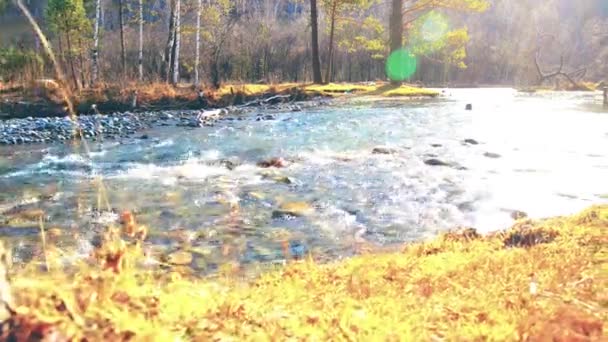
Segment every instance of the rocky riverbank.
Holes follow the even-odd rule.
[[[88,140],[111,139],[126,137],[134,137],[137,133],[150,128],[165,126],[197,127],[213,125],[220,121],[243,120],[251,119],[256,120],[275,120],[275,112],[286,111],[300,111],[304,108],[316,107],[327,102],[321,99],[301,102],[290,102],[289,96],[272,101],[259,100],[243,105],[211,110],[179,110],[140,112],[131,112],[77,116],[76,123],[68,117],[30,117],[0,121],[0,145],[9,145],[31,143],[46,143],[66,141],[81,137]],[[260,115],[243,115],[253,113],[258,110]],[[146,134],[140,137],[146,138]]]

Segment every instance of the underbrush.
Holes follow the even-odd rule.
[[[430,241],[406,245],[400,253],[365,253],[355,258],[320,265],[310,256],[304,260],[290,261],[285,267],[265,273],[254,280],[240,280],[241,265],[228,262],[213,279],[196,277],[187,269],[162,263],[142,253],[146,232],[128,214],[121,230],[109,229],[94,256],[68,271],[49,265],[51,272],[42,272],[35,264],[10,271],[13,300],[7,296],[8,283],[0,284],[0,296],[9,306],[3,333],[5,338],[45,338],[49,340],[81,339],[94,340],[195,340],[250,340],[263,341],[295,339],[304,340],[485,341],[605,341],[604,325],[608,318],[608,204],[593,207],[577,215],[537,221],[520,220],[508,231],[482,236],[473,229],[463,229],[446,233]],[[374,250],[370,245],[359,245],[359,251]]]

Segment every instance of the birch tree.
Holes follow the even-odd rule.
[[[119,0],[119,9],[118,7],[119,15],[120,36],[121,52],[121,57],[122,69],[123,73],[126,73],[127,68],[126,63],[126,52],[124,34],[124,15],[123,0]]]
[[[99,71],[98,57],[99,55],[99,35],[101,16],[101,0],[96,0],[95,5],[95,13],[94,32],[93,43],[92,58],[92,62],[91,71],[92,69],[91,78],[91,83],[94,87],[97,82]]]
[[[139,44],[138,49],[139,47],[138,62],[138,69],[139,81],[143,83],[143,25],[144,21],[143,12],[143,0],[139,0]]]
[[[176,15],[175,26],[175,40],[173,58],[173,65],[172,84],[177,85],[179,81],[179,67],[180,51],[181,29],[181,0],[176,0],[176,7],[175,11]]]
[[[200,51],[201,20],[202,4],[202,0],[198,0],[198,5],[197,9],[196,22],[195,52],[194,75],[194,83],[195,87],[198,87],[200,83],[199,78]]]
[[[176,0],[170,0],[169,6],[170,10],[169,21],[169,28],[162,67],[162,76],[168,84],[171,80],[173,67],[175,38],[176,12]]]

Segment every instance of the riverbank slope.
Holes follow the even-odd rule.
[[[143,260],[135,248],[127,248],[118,240],[107,246],[101,263],[84,263],[76,273],[55,270],[49,273],[36,272],[28,268],[11,271],[11,283],[14,300],[12,317],[4,327],[4,336],[67,338],[98,340],[257,340],[304,339],[438,341],[466,340],[471,341],[600,341],[606,337],[604,330],[608,317],[608,280],[605,275],[608,264],[608,205],[599,205],[573,216],[534,221],[521,219],[508,231],[481,236],[470,228],[444,234],[431,241],[407,245],[399,252],[372,253],[324,265],[317,264],[311,259],[290,263],[253,281],[238,281],[239,266],[230,264],[221,269],[217,279],[198,279],[176,268],[154,271],[133,268],[127,265]]]
[[[279,95],[286,101],[301,101],[320,96],[329,97],[341,96],[347,94],[369,95],[393,97],[433,97],[440,95],[435,91],[408,85],[395,86],[383,82],[369,83],[345,83],[320,85],[291,83],[269,84],[227,84],[217,89],[196,89],[189,84],[174,86],[164,83],[134,84],[104,84],[72,94],[72,100],[78,114],[109,113],[113,112],[197,109],[218,108],[243,104]],[[51,80],[41,80],[29,85],[0,85],[0,119],[29,117],[66,116],[66,106],[55,82]],[[97,109],[91,108],[94,103]]]

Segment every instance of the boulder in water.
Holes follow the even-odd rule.
[[[463,141],[466,144],[477,145],[480,143],[477,140],[469,138],[468,138]]]
[[[278,168],[282,168],[287,166],[287,161],[284,159],[280,157],[276,158],[272,158],[268,160],[264,160],[257,163],[258,168],[259,167],[266,168],[273,167]]]
[[[472,104],[466,104],[465,109],[466,110],[470,111],[471,109],[472,111]]]
[[[233,161],[225,159],[220,161],[219,164],[227,168],[227,169],[232,171],[233,170],[239,165],[238,162]]]
[[[386,147],[376,147],[372,150],[372,154],[394,154],[398,152],[398,150],[394,148]]]
[[[424,161],[424,162],[426,165],[435,166],[451,166],[451,164],[435,158],[431,158]]]
[[[484,155],[485,157],[490,158],[497,159],[495,158],[500,158],[501,156],[500,154],[489,152],[485,152]]]
[[[280,206],[280,208],[274,211],[273,210],[272,218],[282,218],[286,216],[293,216],[298,217],[310,215],[314,210],[308,203],[304,202],[289,202]]]
[[[511,212],[511,218],[515,220],[523,219],[528,217],[528,214],[525,212],[517,210],[515,210]]]

